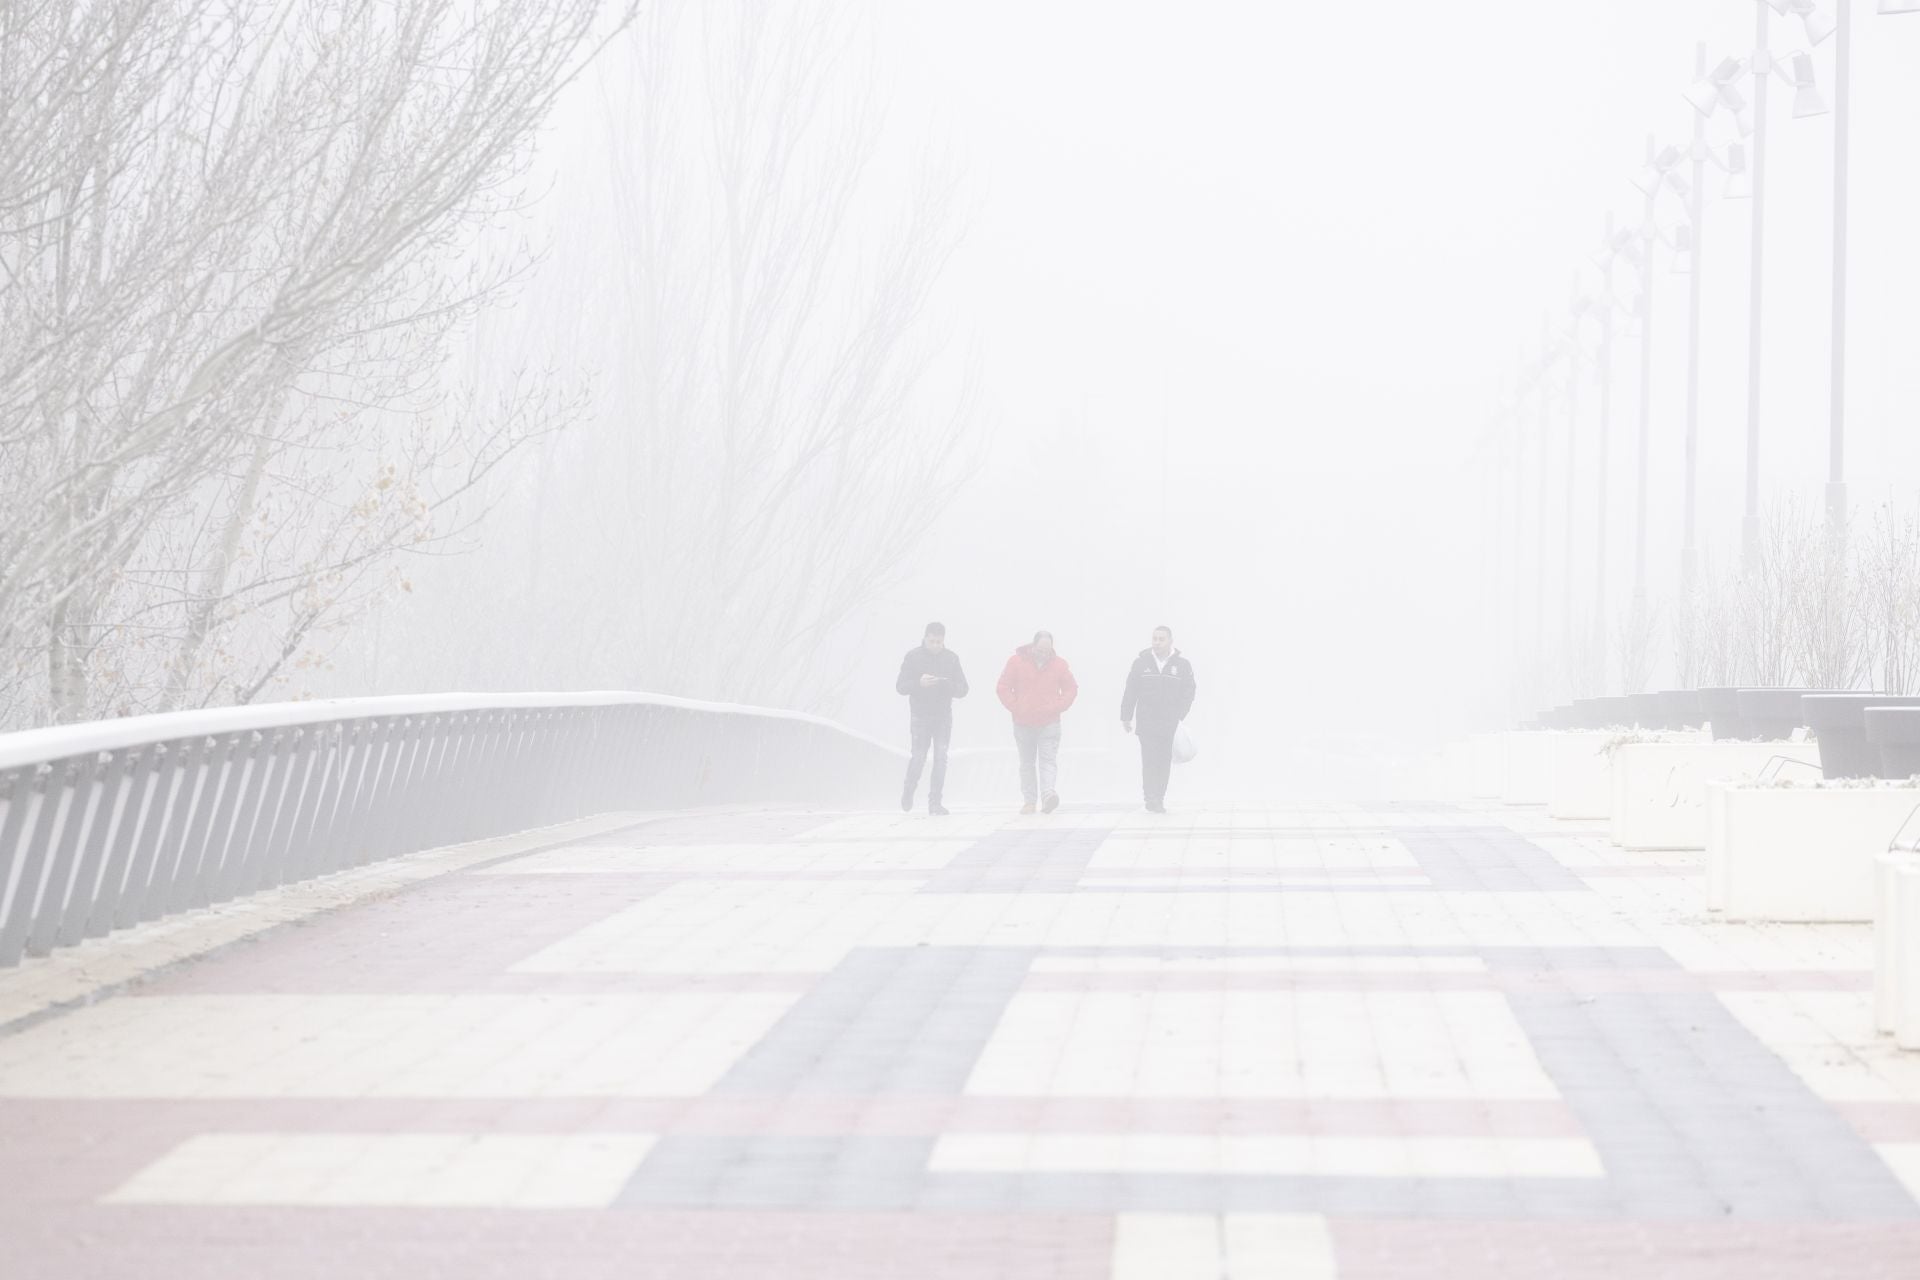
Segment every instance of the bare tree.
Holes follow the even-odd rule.
[[[1567,682],[1572,698],[1583,699],[1601,696],[1605,693],[1606,677],[1606,655],[1602,639],[1597,636],[1589,618],[1583,614],[1578,617],[1569,632],[1567,640]]]
[[[1854,566],[1845,544],[1829,537],[1824,529],[1808,535],[1801,545],[1795,593],[1791,599],[1801,675],[1814,688],[1843,690],[1855,688],[1869,667],[1866,628]]]
[[[971,465],[972,383],[929,314],[931,297],[957,243],[955,172],[937,159],[920,161],[904,200],[875,189],[867,175],[883,148],[883,110],[858,38],[858,7],[662,0],[638,20],[600,74],[592,182],[555,212],[565,232],[506,346],[525,347],[544,333],[599,369],[594,419],[553,442],[516,496],[523,535],[497,551],[532,601],[513,645],[555,683],[635,687],[785,704],[830,705],[843,674],[826,657],[836,628],[892,583]]]
[[[1658,634],[1659,618],[1657,609],[1650,605],[1634,604],[1624,611],[1617,625],[1615,646],[1620,656],[1622,692],[1629,694],[1643,692],[1650,687],[1653,677],[1655,638]]]
[[[79,6],[10,4],[0,9],[0,64],[23,89],[0,116],[0,409],[21,426],[0,440],[0,649],[9,661],[7,720],[58,719],[257,695],[315,633],[347,617],[399,550],[434,538],[431,516],[493,469],[522,438],[551,424],[549,387],[481,416],[453,417],[432,386],[451,335],[513,278],[517,263],[470,267],[473,229],[512,210],[534,133],[599,41],[600,0],[519,0],[478,10],[458,0],[92,0]],[[21,676],[35,651],[45,654],[46,696],[34,700]]]
[[[1859,549],[1858,579],[1860,601],[1875,680],[1880,691],[1901,694],[1920,692],[1920,523],[1911,512],[1898,512],[1889,503],[1878,509],[1870,534]]]
[[[1760,544],[1754,566],[1742,572],[1736,582],[1733,605],[1734,627],[1741,640],[1738,683],[1762,687],[1791,685],[1800,674],[1802,653],[1796,604],[1804,574],[1805,550],[1813,528],[1799,507],[1790,503],[1770,508],[1762,522]]]

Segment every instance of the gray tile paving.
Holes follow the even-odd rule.
[[[1438,827],[1404,827],[1393,833],[1411,854],[1437,890],[1494,892],[1585,891],[1589,887],[1578,877],[1565,869],[1549,852],[1519,834],[1504,828]]]
[[[1600,1154],[1622,1212],[1635,1217],[1733,1217],[1908,1218],[1920,1216],[1910,1196],[1868,1144],[1710,994],[1610,992],[1582,997],[1552,993],[1513,993],[1508,1001],[1540,1060]]]
[[[1034,951],[1021,948],[860,948],[817,982],[715,1086],[716,1094],[956,1095],[1028,971]]]
[[[1034,827],[999,830],[960,852],[921,888],[922,893],[1019,892],[1066,893],[1075,891],[1092,858],[1111,831],[1107,828],[1069,827]]]

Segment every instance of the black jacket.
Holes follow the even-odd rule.
[[[920,717],[946,718],[951,716],[951,703],[954,698],[965,697],[969,690],[957,654],[944,648],[936,653],[919,644],[906,653],[896,683],[896,691],[908,697],[912,715]],[[924,673],[944,678],[942,682],[923,689],[919,679]]]
[[[1121,707],[1121,720],[1132,721],[1137,711],[1141,722],[1164,724],[1180,722],[1189,713],[1197,691],[1192,665],[1177,648],[1170,654],[1163,674],[1150,648],[1141,651],[1129,672]]]

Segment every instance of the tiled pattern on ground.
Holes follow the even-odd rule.
[[[1871,1035],[1866,928],[1725,924],[1704,912],[1697,858],[1620,853],[1589,823],[1555,823],[1534,810],[1322,805],[1156,817],[1096,808],[1035,817],[724,813],[660,818],[461,868],[386,897],[248,939],[97,1003],[0,1035],[0,1239],[41,1278],[139,1275],[1062,1277],[1806,1276],[1920,1275],[1920,1062]]]

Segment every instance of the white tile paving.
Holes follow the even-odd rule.
[[[972,1133],[943,1135],[936,1143],[928,1168],[943,1173],[1052,1173],[1426,1179],[1462,1178],[1599,1179],[1606,1175],[1597,1151],[1586,1140],[1562,1138],[1485,1138],[1405,1136],[1133,1134],[1030,1133]]]
[[[0,1040],[0,1098],[476,1098],[694,1096],[705,1092],[794,1002],[787,993],[636,994],[632,995],[216,995],[178,995],[115,1000]]]
[[[526,1134],[470,1133],[366,1134],[268,1132],[201,1134],[185,1140],[104,1198],[108,1203],[325,1207],[449,1207],[503,1209],[588,1209],[609,1206],[655,1143],[652,1135],[613,1133]]]
[[[968,1079],[966,1093],[985,1096],[1310,1098],[1349,1099],[1556,1099],[1560,1097],[1502,996],[1492,992],[1228,992],[1024,992],[1014,997]]]

